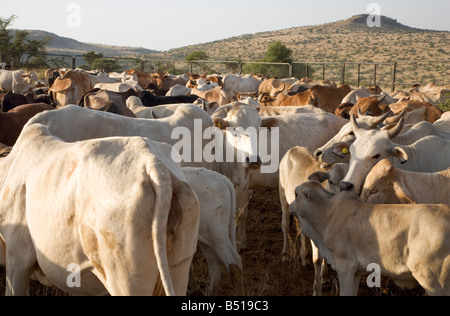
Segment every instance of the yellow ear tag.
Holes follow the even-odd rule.
[[[346,148],[343,148],[342,151],[343,154],[348,154],[349,152],[350,151]]]
[[[222,129],[222,124],[220,123],[218,123],[218,128],[221,129]]]

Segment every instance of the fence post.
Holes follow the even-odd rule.
[[[322,66],[322,80],[325,80],[325,63],[323,63]]]
[[[292,78],[293,76],[293,65],[291,62],[289,65],[289,78]]]
[[[374,86],[378,85],[377,84],[377,64],[374,64]]]
[[[141,72],[145,72],[145,61],[144,60],[140,60],[140,70]]]
[[[396,87],[396,76],[397,68],[397,64],[396,61],[393,65],[392,76],[392,92],[394,92]]]
[[[360,81],[361,77],[360,79],[361,73],[361,64],[358,64],[357,67],[357,86],[359,89],[360,85]]]
[[[72,56],[72,68],[73,70],[76,69],[76,56]]]
[[[341,85],[344,85],[345,83],[345,79],[346,67],[346,63],[342,63],[342,74],[341,81]]]

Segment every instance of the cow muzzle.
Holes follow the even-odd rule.
[[[262,163],[261,157],[258,155],[259,156],[251,157],[247,157],[246,160],[246,167],[252,169],[257,169],[261,167]]]
[[[341,183],[340,181],[340,190],[341,192],[348,191],[353,191],[354,187],[355,186],[351,183],[342,181]]]

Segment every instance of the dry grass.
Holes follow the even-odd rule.
[[[293,60],[300,62],[377,62],[391,63],[399,61],[442,60],[449,60],[450,51],[448,44],[450,40],[450,32],[443,32],[420,30],[397,25],[391,21],[385,21],[389,27],[384,27],[371,29],[353,17],[344,21],[308,27],[296,27],[277,31],[249,34],[208,43],[184,47],[153,55],[152,57],[183,60],[192,51],[205,51],[210,56],[210,60],[237,60],[252,61],[263,57],[267,50],[268,45],[275,40],[281,41],[293,51]],[[432,64],[403,63],[398,66],[397,82],[404,83],[417,82],[425,84],[432,81],[439,83],[447,83],[450,72],[448,63]],[[391,74],[392,68],[388,66],[380,66],[378,70],[379,82],[391,82]],[[372,68],[363,70],[362,84],[372,83]],[[340,77],[340,70],[332,71],[327,74],[327,78],[338,82]],[[315,69],[315,75],[320,77],[322,73],[321,66]],[[302,76],[296,73],[297,78]]]

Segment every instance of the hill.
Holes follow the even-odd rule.
[[[73,39],[59,36],[53,33],[37,30],[30,30],[28,38],[31,40],[35,39],[40,40],[44,38],[51,38],[50,42],[47,46],[47,52],[52,54],[73,55],[82,55],[89,51],[93,51],[97,53],[102,53],[107,57],[122,57],[127,56],[140,57],[149,55],[158,51],[142,48],[114,46],[109,45],[97,44],[83,43]]]
[[[389,62],[403,60],[413,60],[448,59],[450,52],[448,44],[450,40],[450,32],[425,30],[413,28],[402,24],[396,20],[385,16],[381,16],[381,28],[371,28],[367,26],[368,14],[354,16],[346,20],[314,26],[296,27],[275,31],[244,35],[202,44],[193,45],[172,50],[154,55],[161,58],[174,59],[182,59],[192,51],[201,50],[206,51],[212,60],[225,60],[229,59],[254,60],[263,57],[271,41],[280,40],[293,51],[294,61],[350,61],[373,62]]]

